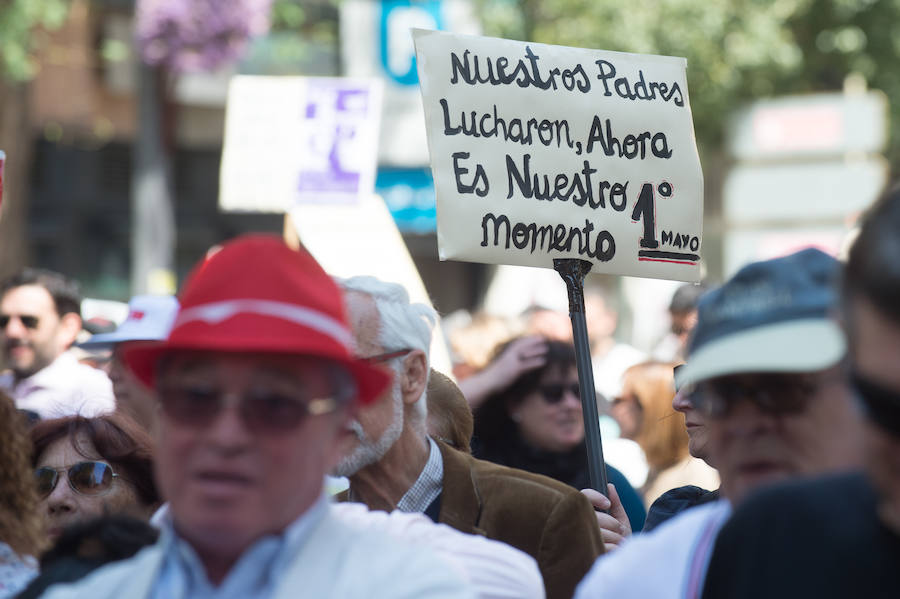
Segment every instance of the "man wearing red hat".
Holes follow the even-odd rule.
[[[347,424],[359,405],[371,402],[391,380],[384,371],[351,356],[352,341],[339,290],[309,254],[292,250],[275,237],[248,236],[227,244],[195,269],[181,295],[181,307],[167,341],[129,348],[124,361],[140,379],[156,388],[160,409],[157,431],[156,480],[169,506],[158,543],[129,560],[104,567],[74,586],[56,587],[49,597],[140,597],[155,598],[206,597],[471,597],[470,590],[432,554],[400,545],[377,532],[359,531],[341,523],[328,509],[322,482],[340,456]]]

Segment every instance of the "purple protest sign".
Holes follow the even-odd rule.
[[[360,199],[374,193],[374,187],[383,83],[373,79],[242,76],[232,78],[226,113],[225,141],[220,176],[220,207],[227,211],[284,212],[299,204],[322,204],[355,205]]]
[[[372,128],[368,120],[371,113],[372,92],[368,86],[354,86],[338,79],[311,79],[308,84],[306,104],[304,114],[304,157],[298,179],[299,202],[320,202],[326,197],[331,201],[355,202],[361,190],[361,184],[365,175],[364,171],[371,162],[371,147],[367,142],[366,130]]]

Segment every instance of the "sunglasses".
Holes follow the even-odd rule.
[[[86,461],[78,463],[67,468],[60,468],[42,467],[36,469],[34,474],[40,499],[44,499],[51,494],[59,482],[60,472],[66,472],[68,483],[72,490],[82,495],[93,496],[105,494],[112,488],[113,480],[118,477],[110,465],[103,462],[93,461]]]
[[[559,403],[563,400],[565,391],[570,391],[576,398],[580,398],[580,393],[579,382],[567,384],[549,384],[540,386],[538,390],[545,402],[552,405]]]
[[[334,411],[339,403],[333,398],[302,399],[277,392],[261,392],[230,401],[237,403],[240,416],[247,429],[254,433],[277,433],[292,430],[309,416],[316,416]],[[195,428],[205,428],[213,423],[221,411],[228,395],[215,388],[198,385],[186,385],[164,384],[160,387],[159,400],[165,414],[176,423]]]
[[[39,319],[37,316],[25,315],[0,315],[0,329],[5,329],[13,318],[17,318],[25,328],[33,330],[37,328],[39,323]]]
[[[774,374],[759,376],[753,383],[738,382],[725,379],[706,381],[685,388],[684,393],[695,409],[709,418],[721,418],[728,415],[735,404],[742,400],[750,400],[760,411],[774,415],[786,415],[800,413],[804,411],[809,401],[819,389],[819,384],[813,378],[794,375],[781,375]]]

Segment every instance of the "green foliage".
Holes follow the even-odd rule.
[[[41,27],[48,30],[56,29],[64,23],[68,14],[69,4],[68,0],[0,0],[0,78],[15,81],[24,81],[32,78],[38,69],[34,56],[38,38],[34,34],[36,28]]]
[[[306,13],[303,7],[300,3],[287,0],[276,0],[272,6],[272,23],[273,27],[289,29],[298,29],[306,22]]]
[[[701,148],[712,150],[720,147],[726,118],[733,109],[752,100],[779,95],[841,90],[846,76],[860,74],[871,88],[883,90],[890,99],[900,97],[900,0],[726,0],[714,2],[703,0],[503,0],[478,0],[486,34],[537,42],[629,52],[682,56],[688,58],[688,80],[696,132]],[[893,163],[900,163],[900,101],[891,106],[892,133],[888,154]]]
[[[307,0],[273,0],[271,11],[271,26],[273,31],[293,32],[300,34],[305,38],[311,38],[322,41],[329,41],[336,43],[338,16],[338,10],[341,0],[321,0],[317,2],[311,2]]]
[[[270,74],[286,74],[335,75],[337,70],[336,58],[332,61],[322,59],[326,54],[334,57],[338,42],[339,0],[320,0],[313,2],[306,0],[274,0],[271,9],[271,30],[268,36],[255,40],[242,67],[250,72]]]

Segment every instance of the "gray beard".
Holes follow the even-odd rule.
[[[377,440],[369,439],[358,420],[352,420],[349,425],[359,442],[352,452],[341,459],[335,467],[333,473],[336,476],[350,477],[360,470],[379,461],[397,441],[403,432],[403,404],[401,391],[399,385],[395,383],[391,390],[391,395],[393,411],[391,424]]]

